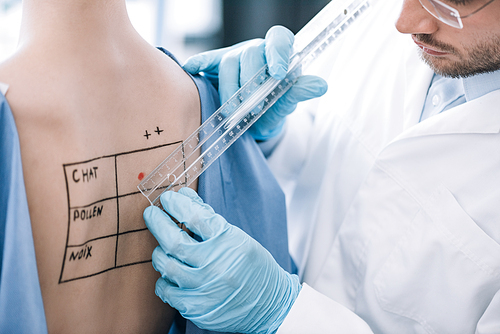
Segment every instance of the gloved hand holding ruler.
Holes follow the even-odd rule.
[[[308,65],[314,60],[354,22],[362,12],[369,8],[368,0],[333,0],[324,8],[296,34],[288,72],[286,78],[280,81],[270,76],[267,64],[257,74],[244,85],[223,105],[176,149],[138,185],[139,191],[154,205],[161,206],[159,199],[161,194],[166,191],[189,185],[194,181],[227,149],[247,130],[257,121],[259,117],[275,103],[294,83]]]

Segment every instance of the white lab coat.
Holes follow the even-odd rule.
[[[329,72],[329,91],[313,111],[302,110],[288,120],[286,135],[268,160],[287,195],[290,247],[305,285],[278,333],[440,333],[500,333],[500,91],[496,91],[418,123],[432,72],[419,58],[411,38],[396,31],[394,24],[402,4],[402,0],[384,0],[374,4],[364,19],[350,29],[328,59],[329,69],[322,68],[321,74]]]

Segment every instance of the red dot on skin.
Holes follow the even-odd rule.
[[[141,172],[138,176],[138,178],[141,182],[142,181],[145,175],[143,175],[145,174]]]

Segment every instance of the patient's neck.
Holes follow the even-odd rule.
[[[19,47],[32,46],[47,48],[69,48],[77,46],[83,47],[98,47],[104,44],[112,45],[125,38],[139,38],[138,34],[132,26],[127,13],[125,0],[23,0],[23,13],[19,43]]]

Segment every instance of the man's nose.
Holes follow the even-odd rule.
[[[406,34],[431,34],[435,32],[438,28],[439,24],[438,20],[429,13],[427,11],[420,3],[419,0],[404,0],[401,12],[399,17],[396,23],[396,27],[399,32]]]

